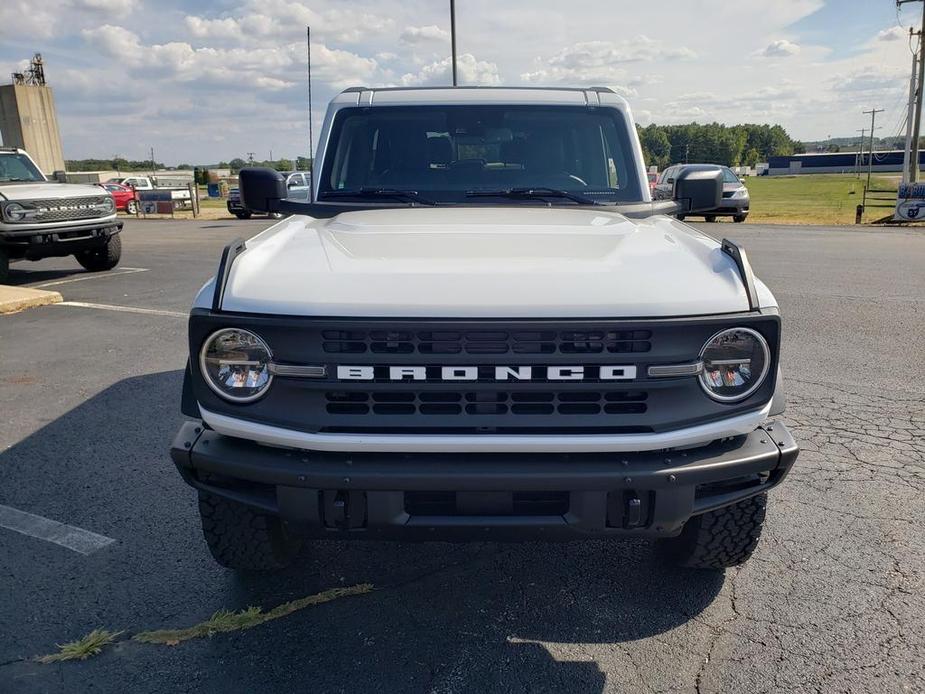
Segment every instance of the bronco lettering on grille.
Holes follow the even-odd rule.
[[[350,380],[369,381],[376,380],[403,381],[407,380],[414,381],[436,380],[441,381],[527,381],[536,380],[559,381],[581,381],[587,379],[593,379],[610,381],[619,380],[632,380],[636,378],[637,368],[633,365],[609,365],[588,367],[582,366],[500,366],[490,367],[468,366],[444,366],[440,367],[410,366],[354,366],[338,365],[337,370],[337,380]]]

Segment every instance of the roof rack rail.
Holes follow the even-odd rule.
[[[746,251],[732,241],[724,238],[721,243],[722,251],[731,257],[735,263],[744,285],[746,292],[749,305],[749,310],[752,311],[759,309],[759,302],[755,282],[755,277],[752,269],[747,257]]]

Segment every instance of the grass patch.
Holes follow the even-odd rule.
[[[196,638],[209,637],[215,634],[249,629],[264,623],[287,616],[305,608],[329,602],[339,598],[369,593],[373,590],[373,585],[368,583],[341,588],[336,588],[285,603],[265,612],[258,606],[235,612],[220,609],[204,622],[182,629],[166,629],[140,632],[131,637],[134,641],[147,644],[177,645],[181,642]],[[39,662],[45,664],[74,660],[85,660],[101,653],[105,647],[116,642],[124,631],[113,632],[103,629],[95,629],[81,639],[63,644],[57,644],[59,652],[35,658]]]
[[[797,176],[771,176],[753,177],[744,179],[751,198],[749,221],[771,223],[796,224],[854,224],[856,206],[862,202],[866,175],[859,179],[853,175],[806,174]],[[874,203],[888,205],[890,196],[878,194],[876,201],[869,196],[864,221],[869,222],[883,217],[891,213],[890,207],[873,207]],[[875,190],[892,190],[894,203],[898,179],[880,176],[871,178],[871,188]]]
[[[284,603],[266,612],[262,608],[252,607],[236,612],[224,610],[217,611],[207,620],[183,629],[166,629],[140,632],[132,638],[137,642],[153,644],[176,645],[187,640],[211,636],[217,633],[245,630],[288,615],[308,607],[332,601],[338,598],[369,593],[373,588],[372,584],[360,584],[352,587],[331,589],[314,595]]]
[[[102,652],[104,647],[113,643],[123,632],[114,632],[103,629],[95,629],[81,639],[63,644],[56,644],[60,652],[39,657],[38,661],[45,664],[73,660],[85,660]]]

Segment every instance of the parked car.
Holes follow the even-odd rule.
[[[122,177],[109,179],[106,183],[111,183],[123,185],[133,188],[136,192],[163,191],[169,191],[171,199],[176,207],[189,208],[192,204],[191,195],[188,187],[181,185],[160,185],[156,179],[147,176],[137,175]],[[143,195],[138,197],[143,200]]]
[[[294,172],[281,172],[286,178],[286,185],[290,199],[308,201],[311,183],[311,173],[304,171],[296,171]],[[246,209],[242,203],[239,188],[230,188],[226,205],[229,212],[240,219],[248,219],[253,215],[253,211]],[[271,212],[270,217],[278,218],[283,215]]]
[[[683,566],[717,570],[746,562],[758,544],[770,490],[784,480],[799,450],[783,422],[766,420],[783,412],[780,311],[772,292],[755,277],[744,250],[729,240],[715,240],[670,217],[713,209],[722,199],[722,175],[713,169],[680,172],[672,201],[651,202],[631,109],[611,88],[588,89],[349,89],[333,99],[324,122],[311,203],[292,200],[287,177],[272,169],[243,169],[239,179],[244,208],[293,215],[250,239],[226,245],[215,276],[194,299],[188,326],[189,357],[179,404],[186,417],[170,450],[179,473],[198,493],[202,531],[212,556],[222,565],[241,570],[282,568],[293,559],[303,538],[464,540],[629,538],[658,540],[666,558]]]
[[[118,211],[124,211],[131,215],[136,215],[138,210],[137,197],[135,190],[129,186],[117,183],[106,182],[98,185],[108,191],[112,196]]]
[[[735,222],[740,223],[745,222],[749,213],[750,199],[747,187],[729,167],[710,164],[682,164],[671,166],[664,170],[659,177],[653,191],[653,199],[671,199],[674,193],[674,185],[680,172],[687,170],[696,171],[701,170],[718,170],[722,172],[723,180],[722,202],[720,206],[703,212],[698,212],[696,216],[703,216],[707,222],[715,222],[718,216],[731,216]],[[684,220],[690,214],[680,213],[678,219]]]
[[[72,255],[88,271],[102,271],[114,268],[121,258],[121,231],[124,224],[117,220],[115,203],[111,194],[97,185],[70,184],[49,181],[27,153],[21,149],[0,147],[0,285],[7,279],[10,260],[34,260]]]
[[[657,173],[651,172],[647,174],[647,178],[650,191],[650,195],[654,193],[655,186],[658,180],[659,174]]]

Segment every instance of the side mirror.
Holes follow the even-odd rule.
[[[680,206],[683,213],[693,213],[712,210],[722,205],[723,182],[723,174],[721,170],[714,170],[684,169],[677,175],[674,186],[674,199]]]
[[[288,194],[285,177],[277,171],[267,168],[244,168],[239,171],[239,188],[242,205],[247,209],[257,212],[274,212],[279,210],[279,201],[287,198]]]
[[[67,182],[66,176],[66,172],[63,170],[55,170],[52,175],[52,179],[58,182],[65,183]]]

